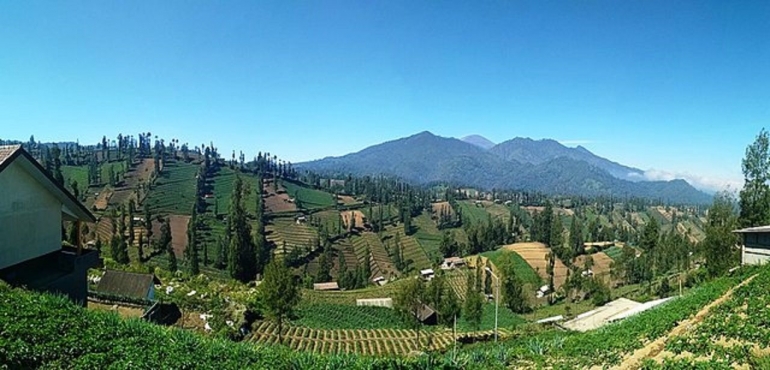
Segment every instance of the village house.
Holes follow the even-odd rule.
[[[749,265],[764,264],[770,260],[770,226],[762,226],[758,227],[747,228],[734,231],[741,236],[741,265]]]
[[[466,263],[464,259],[459,257],[448,257],[450,258],[445,258],[441,266],[439,267],[443,270],[447,270],[465,267]]]
[[[317,291],[333,291],[340,290],[339,286],[337,282],[328,282],[326,283],[317,283],[313,284],[313,289]]]
[[[31,289],[64,294],[75,302],[83,305],[87,304],[87,270],[99,264],[99,254],[96,250],[84,249],[82,240],[76,240],[75,246],[62,246],[62,221],[74,222],[79,230],[83,222],[96,222],[94,215],[57,181],[26,151],[19,145],[9,146],[0,146],[0,185],[3,195],[0,199],[0,278],[13,286],[25,286]]]

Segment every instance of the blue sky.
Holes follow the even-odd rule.
[[[16,139],[75,140],[91,144],[106,134],[148,132],[194,144],[213,142],[223,150],[242,149],[250,156],[264,150],[294,161],[344,154],[381,142],[427,130],[444,137],[480,134],[498,143],[517,136],[556,139],[573,145],[579,143],[601,156],[649,171],[651,178],[685,177],[699,184],[741,183],[740,161],[747,146],[770,118],[770,1],[675,1],[496,1],[474,2],[383,1],[225,2],[181,1],[5,2],[0,2],[0,137]]]

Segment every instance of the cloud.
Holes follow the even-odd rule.
[[[591,140],[587,140],[577,139],[575,140],[558,140],[559,143],[566,146],[586,145],[595,143],[595,141]]]
[[[642,180],[653,181],[669,181],[677,179],[681,179],[686,181],[697,189],[711,193],[727,190],[731,192],[735,192],[739,190],[743,187],[743,179],[715,177],[709,176],[695,175],[685,172],[673,172],[655,169],[651,169],[646,171],[640,176]]]

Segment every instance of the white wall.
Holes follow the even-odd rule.
[[[743,247],[742,254],[742,263],[746,265],[751,265],[762,264],[770,262],[770,249],[757,248],[753,248]]]
[[[0,173],[0,269],[61,249],[61,203],[30,175],[15,161]]]

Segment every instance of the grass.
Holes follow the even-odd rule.
[[[424,213],[413,219],[413,227],[414,233],[412,236],[417,239],[420,244],[429,256],[433,256],[440,255],[439,248],[442,238],[441,231],[439,231],[428,213]]]
[[[505,263],[513,263],[517,276],[523,283],[539,286],[542,281],[540,277],[537,273],[518,253],[512,251],[508,251],[501,249],[493,251],[485,252],[480,255],[489,258],[492,263],[499,268]]]
[[[236,171],[233,170],[226,166],[221,166],[209,179],[209,184],[213,186],[213,191],[214,198],[210,198],[206,200],[207,206],[207,212],[212,214],[223,215],[228,213],[233,189],[233,185],[236,177]],[[240,173],[240,177],[243,182],[245,187],[249,188],[248,195],[243,199],[246,211],[252,213],[256,212],[256,189],[261,185],[257,183],[257,178],[249,174]]]
[[[336,200],[333,199],[333,195],[329,193],[305,187],[293,182],[287,181],[282,181],[281,184],[286,190],[290,197],[295,198],[304,209],[317,209],[331,207],[336,204]]]
[[[157,214],[161,213],[170,214],[187,215],[191,214],[192,208],[196,197],[195,178],[199,166],[182,162],[173,161],[165,164],[164,168],[160,175],[156,180],[155,184],[149,194],[147,200],[153,214]]]

